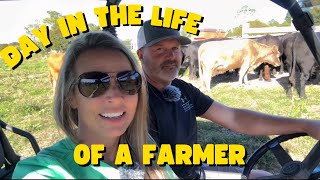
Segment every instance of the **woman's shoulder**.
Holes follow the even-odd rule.
[[[119,179],[120,177],[119,170],[103,162],[98,165],[91,165],[90,163],[85,166],[77,164],[74,159],[74,150],[76,146],[70,139],[63,139],[55,144],[40,151],[36,156],[25,159],[20,161],[17,165],[13,174],[13,178],[17,178],[19,179],[23,178],[40,179],[48,178],[69,179],[98,179],[102,178]]]
[[[70,140],[72,139],[66,138],[57,142],[53,145],[46,148],[45,148],[39,152],[36,156],[26,159],[26,161],[34,161],[36,162],[40,160],[41,161],[43,161],[49,163],[55,162],[61,164],[69,164],[70,162],[74,162],[73,157],[73,153],[76,146],[77,145]]]
[[[13,178],[25,178],[29,177],[36,178],[36,177],[43,178],[53,177],[54,178],[73,178],[68,172],[70,172],[68,168],[70,164],[74,163],[73,156],[73,147],[72,143],[70,139],[64,139],[59,141],[55,144],[42,150],[35,156],[24,159],[18,162],[18,163],[13,174]]]

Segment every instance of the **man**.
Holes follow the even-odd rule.
[[[264,135],[287,134],[297,132],[306,132],[311,136],[320,140],[320,121],[315,121],[282,117],[270,115],[243,109],[238,109],[225,106],[213,100],[191,84],[176,78],[178,74],[182,59],[181,45],[189,44],[192,41],[188,38],[179,35],[179,31],[152,26],[149,21],[144,22],[138,33],[137,42],[138,48],[137,53],[142,65],[142,68],[148,82],[150,115],[150,125],[149,132],[158,144],[171,144],[172,148],[177,144],[187,144],[191,145],[197,142],[197,126],[196,117],[198,116],[207,119],[224,127],[234,131],[251,135]],[[197,168],[193,166],[170,166],[180,178],[200,178],[196,172]],[[232,168],[222,171],[230,171],[237,172],[238,168]]]

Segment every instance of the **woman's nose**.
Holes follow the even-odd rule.
[[[105,93],[105,97],[109,99],[113,99],[117,98],[122,97],[122,93],[121,90],[120,90],[116,80],[116,78],[112,78],[110,82],[110,86],[109,87]]]

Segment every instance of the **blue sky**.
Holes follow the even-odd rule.
[[[146,20],[151,18],[152,6],[157,5],[163,8],[169,7],[174,9],[178,9],[199,14],[204,17],[204,21],[200,24],[199,28],[210,28],[227,30],[228,29],[236,26],[239,21],[240,20],[235,18],[237,12],[242,6],[246,5],[256,10],[256,18],[266,22],[273,18],[282,23],[287,11],[268,0],[209,0],[180,0],[122,0],[121,4],[140,4],[144,7],[144,11],[141,14],[142,19]],[[47,15],[46,11],[51,10],[57,11],[63,15],[74,14],[79,11],[82,11],[86,16],[87,23],[93,23],[98,25],[98,19],[93,13],[94,8],[106,5],[104,0],[22,0],[20,1],[0,1],[0,43],[8,43],[19,40],[17,39],[26,33],[24,27],[39,20],[44,19]],[[117,28],[118,34],[121,39],[131,39],[135,40],[136,35],[139,27],[132,27],[130,26]]]

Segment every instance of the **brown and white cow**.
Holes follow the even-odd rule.
[[[64,53],[53,53],[49,55],[48,60],[49,78],[49,80],[54,90],[55,90],[59,73],[60,71],[61,66],[63,62]]]
[[[211,41],[218,41],[230,39],[231,38],[211,38],[209,39],[200,40],[196,41],[192,41],[187,47],[183,47],[186,49],[184,51],[185,55],[185,59],[188,59],[189,75],[189,79],[198,79],[199,75],[198,68],[199,70],[198,59],[198,52],[199,48],[203,43]]]
[[[199,49],[198,55],[199,65],[199,75],[200,79],[207,90],[210,90],[211,77],[233,70],[240,68],[239,75],[239,84],[247,83],[247,73],[254,70],[256,68],[262,63],[267,63],[272,65],[276,67],[280,65],[279,54],[278,48],[275,46],[270,47],[252,40],[246,39],[236,39],[232,40],[214,41],[207,42],[201,45]]]

